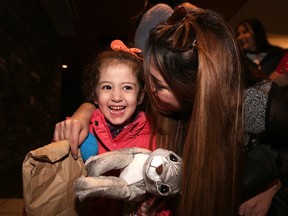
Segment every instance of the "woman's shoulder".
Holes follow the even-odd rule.
[[[250,133],[256,134],[260,133],[265,130],[266,110],[267,109],[268,97],[271,87],[272,82],[268,80],[264,80],[246,89],[244,95],[244,131]]]
[[[284,87],[281,87],[276,84],[278,83],[273,82],[271,85],[271,90],[269,92],[269,101],[276,101],[274,100],[280,101],[277,103],[282,105],[281,106],[285,107],[286,111],[288,108],[288,86]]]
[[[285,53],[285,49],[281,47],[273,45],[272,44],[268,50],[267,55],[267,56],[271,56],[276,57],[281,59],[284,55]]]
[[[264,96],[268,95],[269,92],[271,88],[272,82],[270,80],[266,79],[265,79],[258,82],[253,85],[249,86],[245,91],[245,100],[248,100],[255,97],[259,97],[260,95]]]
[[[153,12],[157,13],[155,12],[164,13],[169,13],[171,15],[172,12],[173,14],[173,10],[169,5],[162,3],[158,3],[148,10],[150,14],[151,13]]]

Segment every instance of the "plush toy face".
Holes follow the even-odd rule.
[[[174,152],[159,148],[151,153],[146,161],[144,165],[143,173],[144,179],[146,183],[146,190],[151,193],[157,195],[164,196],[168,196],[179,193],[180,191],[181,171],[181,167],[182,159],[177,155]]]

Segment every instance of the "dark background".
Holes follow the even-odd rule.
[[[25,154],[34,149],[52,142],[55,123],[60,121],[71,115],[83,100],[79,88],[81,71],[88,58],[96,51],[109,44],[112,39],[121,39],[126,42],[132,42],[135,27],[131,21],[131,17],[137,14],[143,8],[144,0],[11,0],[0,0],[0,7],[0,146],[0,180],[0,198],[22,198],[22,178],[21,167]],[[215,10],[228,19],[247,1],[243,0],[196,0],[191,2],[198,6]],[[62,69],[61,64],[68,64],[68,69]]]

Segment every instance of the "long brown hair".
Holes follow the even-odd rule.
[[[184,169],[182,184],[182,192],[178,207],[178,215],[185,215],[210,216],[219,215],[223,216],[237,215],[239,194],[239,187],[241,168],[241,157],[243,150],[243,131],[242,127],[243,73],[241,53],[233,31],[225,22],[220,15],[210,10],[205,10],[198,8],[182,15],[176,10],[167,23],[159,25],[151,31],[144,58],[144,69],[146,76],[147,91],[151,102],[151,117],[153,131],[156,135],[158,145],[176,152],[183,157]],[[189,108],[180,113],[162,113],[150,89],[149,67],[152,62],[177,98],[179,102]]]

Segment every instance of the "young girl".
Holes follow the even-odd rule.
[[[99,147],[99,154],[108,151],[125,147],[138,147],[147,148],[154,150],[156,145],[150,144],[150,126],[146,119],[146,114],[142,111],[145,92],[144,91],[143,63],[141,58],[137,56],[136,52],[140,50],[132,48],[128,49],[121,41],[117,40],[111,43],[111,50],[104,51],[93,57],[85,69],[82,84],[82,88],[84,96],[87,100],[95,105],[97,109],[94,111],[89,124],[89,131],[96,137]],[[53,135],[55,139],[62,139],[69,136],[62,131]],[[61,124],[69,124],[74,121],[72,117],[71,119],[58,123],[56,127],[61,128]]]
[[[95,135],[98,142],[100,154],[112,150],[127,147],[138,147],[154,149],[155,146],[150,145],[150,129],[145,113],[140,109],[144,98],[143,62],[137,55],[127,48],[126,52],[120,46],[126,46],[117,41],[113,41],[111,44],[112,49],[116,49],[121,48],[119,51],[109,50],[102,52],[96,56],[88,66],[84,72],[83,87],[84,96],[89,100],[95,104],[97,108],[94,112],[90,120],[89,131]]]
[[[155,150],[155,143],[150,142],[150,127],[145,114],[141,109],[141,105],[144,99],[144,84],[143,63],[141,59],[134,53],[135,49],[129,49],[118,40],[111,43],[111,50],[104,51],[95,56],[84,72],[83,83],[83,92],[88,101],[95,104],[96,108],[91,117],[89,125],[89,131],[95,136],[98,143],[99,154],[116,149],[128,147],[139,147]],[[102,198],[94,198],[92,205],[91,215],[121,215],[122,202],[118,200],[110,200]],[[116,175],[119,173],[109,173],[109,175]]]

